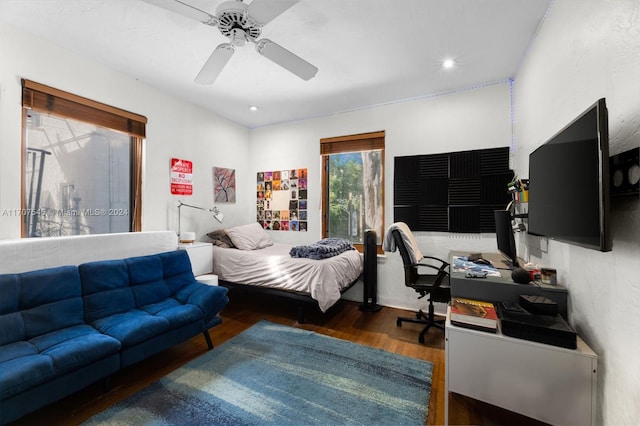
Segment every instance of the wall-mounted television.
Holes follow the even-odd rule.
[[[602,251],[611,251],[611,242],[609,232],[609,156],[608,117],[605,98],[599,100],[529,155],[529,176],[530,182],[528,206],[528,233]]]

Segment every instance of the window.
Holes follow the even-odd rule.
[[[364,241],[364,230],[371,229],[376,231],[378,249],[380,253],[384,229],[384,131],[369,133],[321,139],[320,144],[323,163],[322,226],[322,238],[337,237],[350,239],[360,251]]]
[[[144,117],[27,80],[23,80],[23,151],[22,208],[23,214],[22,237],[40,237],[137,231],[141,230],[141,180],[142,148],[146,121]]]

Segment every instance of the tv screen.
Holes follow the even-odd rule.
[[[545,237],[603,251],[611,250],[608,226],[609,200],[608,116],[605,99],[600,99],[563,129],[529,155],[529,177],[530,181],[528,207],[528,233]]]
[[[494,213],[496,232],[497,248],[502,255],[506,257],[505,264],[510,270],[518,267],[518,263],[516,250],[515,239],[512,226],[511,225],[511,213],[507,210],[495,210]],[[500,269],[500,265],[494,265],[495,267]]]

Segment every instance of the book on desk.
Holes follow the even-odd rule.
[[[495,307],[493,303],[471,299],[455,297],[451,299],[451,323],[458,326],[496,333],[498,325],[498,316]]]

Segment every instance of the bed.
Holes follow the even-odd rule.
[[[220,284],[229,287],[278,295],[304,302],[313,302],[324,313],[340,299],[342,294],[358,282],[363,272],[363,256],[356,250],[349,250],[323,259],[297,258],[291,256],[292,245],[278,243],[274,243],[258,223],[215,231],[207,235],[214,241],[213,262],[213,273],[217,275]],[[299,304],[298,309],[298,322],[304,322],[304,304]]]

